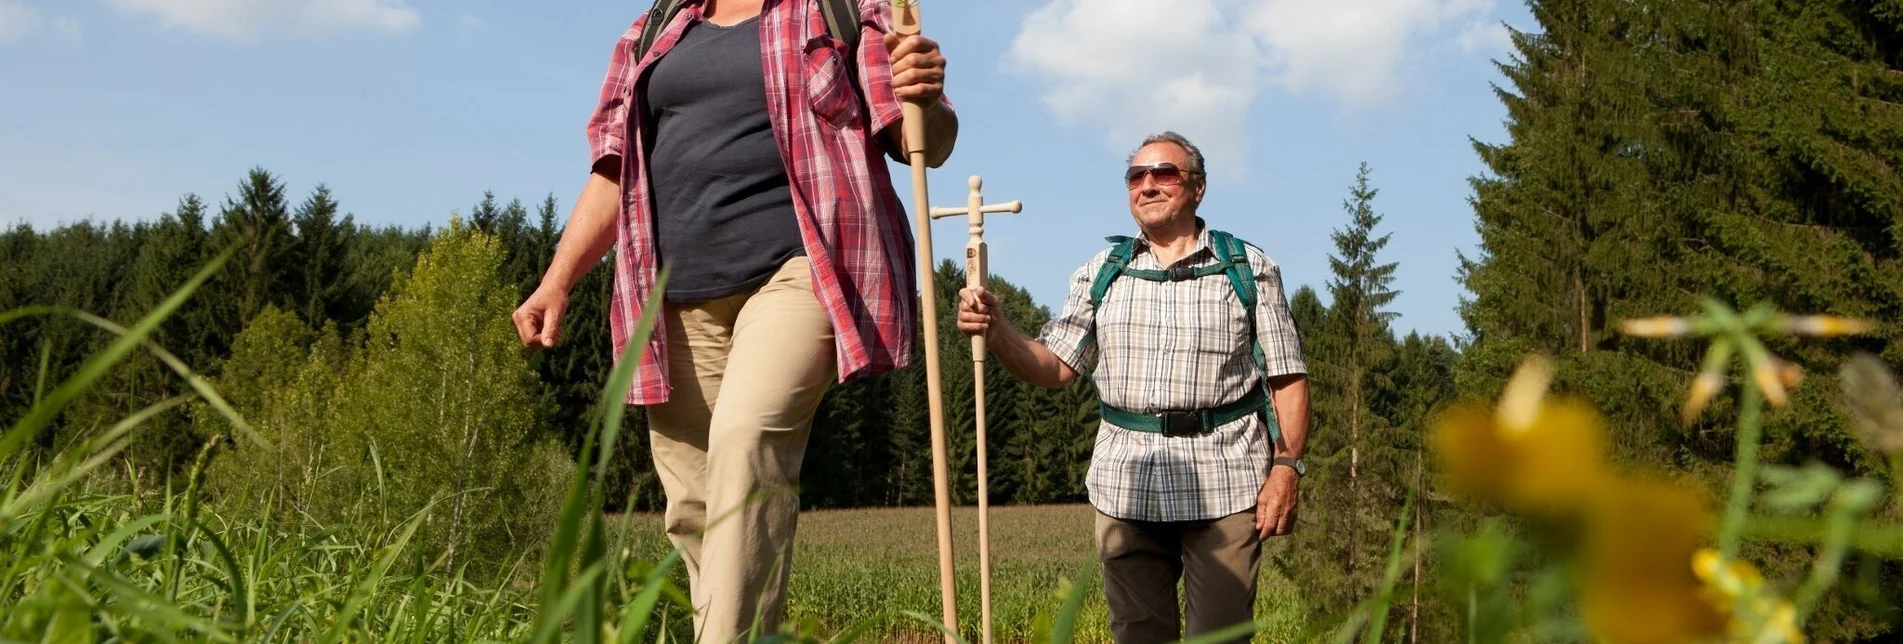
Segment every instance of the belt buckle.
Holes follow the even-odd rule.
[[[1190,436],[1202,433],[1201,420],[1199,415],[1193,412],[1179,411],[1166,411],[1158,414],[1163,435],[1173,437]]]

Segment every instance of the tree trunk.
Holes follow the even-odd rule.
[[[1579,351],[1583,354],[1589,350],[1590,334],[1591,328],[1589,302],[1583,280],[1583,272],[1577,266],[1574,271],[1574,287],[1577,294],[1579,305]]]
[[[1349,505],[1347,512],[1349,529],[1347,555],[1347,573],[1352,580],[1355,576],[1357,552],[1359,546],[1358,535],[1358,520],[1360,516],[1361,500],[1358,491],[1359,428],[1361,401],[1361,368],[1359,364],[1354,364],[1350,380],[1351,404],[1349,417],[1350,431],[1350,462]],[[1352,357],[1358,363],[1359,355]],[[1359,601],[1359,592],[1355,592],[1356,598]]]
[[[1416,475],[1414,484],[1415,496],[1413,524],[1413,539],[1414,543],[1412,596],[1409,611],[1409,632],[1408,643],[1416,644],[1420,643],[1419,628],[1420,590],[1422,563],[1422,545],[1421,541],[1423,512],[1422,507],[1426,500],[1422,487],[1423,481],[1423,468],[1421,450],[1417,446],[1416,457]]]

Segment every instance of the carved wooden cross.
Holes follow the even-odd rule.
[[[976,436],[981,578],[982,644],[990,644],[992,638],[990,590],[986,421],[984,390],[985,343],[983,336],[973,336],[971,349],[974,363],[975,431]],[[1016,200],[1000,204],[984,204],[981,178],[975,175],[969,178],[969,198],[965,207],[934,207],[929,211],[930,218],[937,219],[962,215],[968,218],[970,235],[966,250],[966,286],[982,288],[988,279],[987,247],[983,239],[985,214],[1021,213],[1021,203]],[[923,279],[933,279],[928,273]]]

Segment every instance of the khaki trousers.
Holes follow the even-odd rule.
[[[668,376],[673,388],[668,402],[648,408],[653,460],[667,499],[664,521],[667,537],[683,551],[695,613],[696,641],[715,642],[750,639],[776,631],[782,618],[784,593],[791,562],[798,509],[796,488],[813,416],[836,371],[833,329],[812,288],[807,258],[789,260],[769,281],[754,291],[695,305],[668,306],[662,316],[668,339]]]
[[[1214,520],[1183,522],[1152,522],[1126,521],[1097,512],[1095,534],[1103,569],[1105,593],[1113,637],[1118,644],[1141,644],[1173,642],[1253,620],[1261,544],[1254,527],[1254,509]],[[1179,577],[1184,585],[1188,618],[1188,633],[1180,635],[1177,587]],[[1247,635],[1233,641],[1248,642]]]

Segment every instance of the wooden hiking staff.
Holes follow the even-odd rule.
[[[971,340],[974,371],[975,434],[977,455],[978,523],[981,577],[982,644],[990,644],[992,639],[988,513],[988,490],[985,385],[985,342],[983,336],[972,336]],[[1021,203],[1016,200],[1001,204],[985,205],[983,201],[981,177],[970,176],[968,201],[965,207],[934,208],[929,212],[932,219],[964,215],[968,217],[970,238],[966,247],[966,287],[982,289],[988,278],[987,248],[983,238],[984,215],[988,214],[1021,212]]]
[[[958,628],[956,605],[946,439],[943,424],[942,382],[938,351],[938,321],[928,197],[925,117],[923,107],[915,101],[903,101],[902,106],[904,143],[911,171],[915,216],[916,251],[920,292],[930,431],[931,438],[942,599],[946,644],[952,644]],[[893,0],[892,31],[901,36],[917,35],[921,30],[917,0]]]

